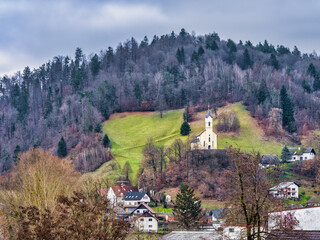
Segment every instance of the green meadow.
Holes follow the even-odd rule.
[[[128,161],[132,169],[130,179],[135,181],[142,157],[142,151],[149,138],[153,138],[156,144],[161,145],[168,146],[173,143],[175,139],[180,138],[185,142],[188,138],[180,136],[180,127],[183,121],[183,110],[166,111],[161,119],[159,112],[151,112],[143,113],[139,112],[133,113],[125,113],[115,114],[103,125],[103,131],[110,137],[112,144],[112,153],[114,156],[114,160],[104,164],[93,173],[88,173],[96,177],[107,177],[112,181],[121,175],[121,167]],[[218,148],[222,149],[230,146],[237,147],[244,151],[258,151],[262,154],[274,153],[280,155],[282,149],[284,144],[273,139],[269,139],[265,137],[263,131],[241,103],[236,103],[223,107],[218,110],[218,114],[225,111],[233,111],[240,120],[240,129],[239,133],[230,134],[218,133]],[[191,124],[192,131],[189,138],[191,138],[204,129],[204,120],[206,112],[196,113],[196,119]],[[218,120],[214,120],[214,127],[217,124]]]

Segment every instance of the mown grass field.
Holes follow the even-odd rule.
[[[143,156],[142,151],[149,138],[153,138],[156,144],[161,145],[168,146],[173,143],[175,139],[180,138],[185,141],[188,138],[180,136],[180,127],[183,121],[183,117],[182,116],[183,110],[176,110],[172,111],[164,112],[163,118],[160,118],[160,114],[158,112],[138,113],[126,113],[114,114],[111,119],[105,122],[103,129],[104,133],[108,134],[112,144],[112,152],[117,162],[121,167],[128,161],[132,169],[131,180],[135,181],[137,172],[140,166],[140,162]],[[99,177],[104,176],[111,177],[111,181],[118,174],[120,174],[120,170],[114,170],[110,172],[110,163],[106,163],[99,168],[93,175]]]
[[[88,174],[94,177],[107,177],[112,181],[122,174],[120,168],[124,165],[127,160],[130,164],[132,169],[131,180],[135,181],[142,157],[142,151],[148,139],[153,138],[157,145],[161,145],[168,146],[173,143],[175,139],[180,138],[185,142],[188,138],[180,136],[180,127],[183,121],[183,110],[167,111],[161,119],[159,112],[149,112],[121,113],[113,114],[109,120],[104,123],[103,131],[110,137],[112,144],[112,152],[114,156],[114,160],[103,165],[93,173]],[[241,103],[236,103],[223,107],[218,110],[218,114],[225,112],[232,111],[236,114],[240,121],[240,132],[236,134],[225,133],[218,133],[218,149],[226,148],[230,146],[237,147],[244,151],[258,151],[262,154],[274,153],[280,155],[282,149],[284,144],[273,139],[269,139],[265,137],[263,131]],[[204,129],[204,118],[206,111],[195,114],[196,119],[191,124],[192,131],[189,137],[192,138]],[[218,120],[214,120],[214,126],[216,126]]]

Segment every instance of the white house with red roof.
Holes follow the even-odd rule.
[[[109,188],[107,195],[107,197],[112,205],[115,205],[124,203],[123,199],[128,192],[138,192],[138,188],[134,186],[126,186],[122,184],[120,185],[122,186],[113,186]]]
[[[195,137],[197,138],[195,139],[191,142],[191,150],[198,149],[217,149],[217,134],[213,132],[213,117],[210,113],[210,111],[208,108],[208,112],[206,116],[205,117],[205,129]]]

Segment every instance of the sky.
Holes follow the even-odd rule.
[[[172,30],[179,34],[181,28],[185,28],[187,32],[202,35],[216,31],[223,40],[230,38],[236,42],[250,40],[254,45],[265,40],[275,45],[285,45],[292,50],[295,45],[304,53],[320,52],[320,1],[316,0],[202,0],[119,0],[115,1],[101,0],[0,0],[0,77],[6,74],[10,75],[28,66],[32,69],[37,67],[59,55],[73,57],[76,48],[81,47],[84,53],[88,56],[93,53],[98,53],[110,46],[114,48],[120,43],[134,37],[139,43],[145,35],[151,40],[154,35],[170,34]]]

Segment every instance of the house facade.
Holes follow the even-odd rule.
[[[146,192],[128,192],[123,199],[124,205],[124,209],[127,213],[131,213],[134,210],[142,203],[146,204],[147,206],[150,201],[150,198]]]
[[[124,204],[123,199],[128,192],[138,192],[138,188],[134,186],[126,186],[122,184],[120,185],[122,186],[114,186],[110,187],[107,193],[107,197],[111,204],[115,206],[115,205]]]
[[[205,130],[204,130],[199,134],[196,137],[191,143],[191,150],[199,149],[203,150],[204,149],[217,149],[217,134],[213,132],[213,117],[210,113],[210,111],[208,108],[208,112],[206,116],[205,117]]]
[[[280,198],[299,198],[299,187],[296,183],[292,182],[283,182],[278,185],[270,189],[269,188],[269,193],[275,197]]]
[[[129,218],[133,217],[134,216],[140,215],[146,212],[148,212],[153,215],[155,215],[155,211],[150,207],[146,204],[144,203],[142,203],[137,207],[129,214]]]
[[[308,148],[304,148],[298,147],[300,148],[289,148],[289,151],[291,155],[291,160],[288,161],[292,162],[296,161],[309,160],[314,159],[314,158],[316,154],[314,149],[310,147]]]
[[[158,219],[153,215],[147,211],[142,214],[134,218],[134,225],[136,229],[136,230],[144,232],[157,232],[158,230]]]

